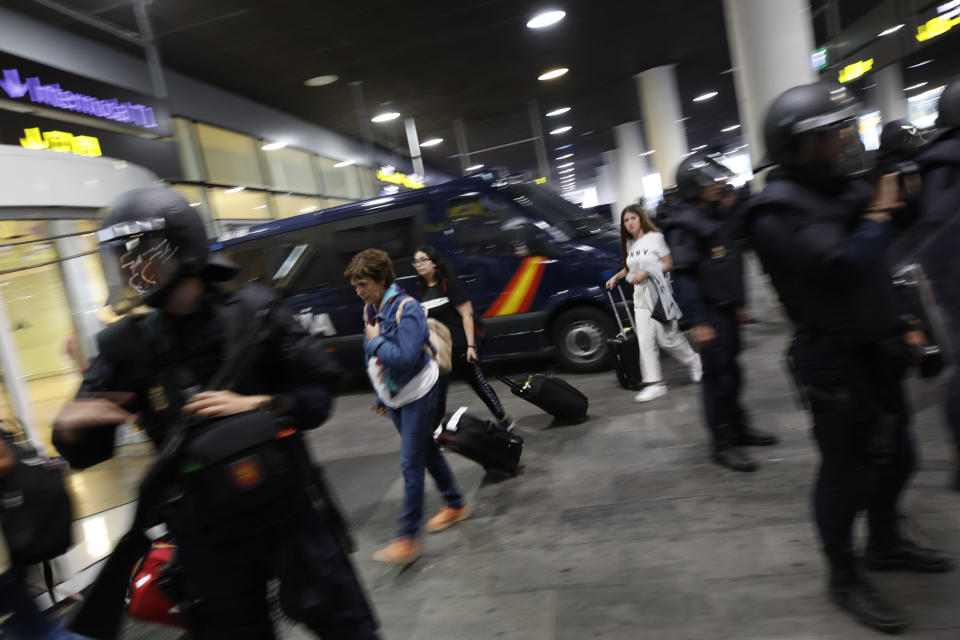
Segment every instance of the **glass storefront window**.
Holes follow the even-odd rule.
[[[293,149],[283,148],[263,152],[269,169],[273,188],[309,194],[320,193],[311,159],[311,154]]]
[[[218,219],[241,220],[260,220],[272,218],[268,204],[267,193],[243,189],[239,191],[218,187],[207,189],[207,194],[214,218]]]
[[[360,167],[359,166],[358,171],[360,179],[361,197],[363,199],[376,198],[379,194],[379,190],[376,178],[376,170]]]
[[[319,210],[324,208],[323,200],[318,198],[313,198],[289,195],[275,195],[272,197],[277,218],[286,218]]]
[[[260,187],[266,186],[259,165],[260,142],[252,137],[197,122],[196,129],[197,137],[206,168],[208,182],[224,184]]]
[[[335,161],[318,155],[316,158],[324,184],[324,195],[355,200],[362,199],[360,180],[356,165],[337,167]]]

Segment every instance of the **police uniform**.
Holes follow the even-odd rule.
[[[279,578],[279,604],[287,615],[309,627],[325,640],[368,640],[377,638],[376,622],[346,552],[343,524],[334,505],[323,499],[322,478],[305,469],[303,481],[283,499],[283,508],[260,522],[255,516],[242,525],[228,527],[185,508],[185,498],[165,500],[160,513],[177,545],[183,613],[198,639],[263,640],[274,638],[267,598],[267,581]],[[143,427],[158,449],[178,422],[187,399],[212,381],[241,333],[272,300],[272,290],[249,284],[235,293],[225,293],[209,282],[195,312],[176,316],[157,307],[143,316],[128,315],[98,334],[99,354],[85,373],[77,398],[117,391],[133,397],[124,407],[140,415]],[[274,408],[300,430],[313,429],[326,420],[332,401],[325,388],[339,374],[336,366],[319,345],[285,309],[273,305],[266,319],[266,339],[256,361],[231,388],[241,395],[272,395]],[[181,245],[167,255],[183,255],[180,269],[191,251],[185,236],[178,239],[176,226],[186,218],[187,235],[196,233],[198,221],[185,201],[165,189],[150,189],[136,194],[124,211],[156,210],[158,214],[141,225],[163,227],[163,215],[167,221],[162,242],[145,234],[136,237],[154,256],[163,254],[170,236]],[[55,431],[54,445],[74,467],[84,468],[111,456],[115,425],[88,429],[79,441],[70,441]],[[211,270],[205,253],[206,240],[201,228],[197,267],[191,271],[207,280]],[[259,465],[246,466],[242,480],[250,485],[263,470]],[[185,489],[172,482],[164,498],[174,498]],[[136,249],[136,240],[122,239],[121,250]],[[152,267],[147,278],[168,269],[166,264]],[[124,231],[141,222],[122,221]],[[124,253],[124,268],[134,262]]]
[[[791,368],[804,393],[814,424],[813,433],[822,457],[813,496],[816,524],[830,568],[830,595],[835,602],[868,626],[894,633],[908,625],[905,616],[878,596],[860,571],[853,538],[853,523],[859,511],[867,510],[870,538],[866,556],[869,568],[945,571],[952,565],[941,553],[914,545],[898,531],[898,501],[915,466],[915,451],[909,427],[909,409],[901,385],[908,354],[902,334],[911,326],[899,307],[886,255],[895,228],[892,222],[863,217],[875,190],[869,182],[848,177],[855,148],[837,158],[851,161],[850,167],[826,165],[814,146],[832,135],[856,144],[856,107],[852,100],[824,85],[804,85],[787,91],[772,104],[765,129],[768,151],[781,166],[768,173],[766,188],[749,204],[748,223],[753,245],[797,331],[789,349]]]

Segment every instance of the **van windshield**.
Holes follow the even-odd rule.
[[[584,238],[609,230],[611,224],[603,217],[580,208],[547,189],[538,186],[526,184],[511,184],[501,187],[502,191],[515,202],[526,209],[530,209],[531,214],[558,228],[570,238]]]

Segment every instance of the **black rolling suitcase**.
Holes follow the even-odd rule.
[[[443,421],[433,434],[438,444],[479,464],[486,470],[515,476],[519,471],[519,462],[523,447],[523,441],[521,437],[490,421],[481,419],[466,413],[466,407],[461,407],[456,412],[446,415]]]
[[[608,289],[607,294],[620,330],[619,334],[606,340],[613,353],[615,370],[618,382],[621,387],[630,390],[638,390],[643,387],[642,372],[640,367],[638,338],[636,332],[636,326],[627,301],[619,285],[617,290],[625,307],[626,314],[630,325],[625,328],[621,321],[620,314],[611,292]]]
[[[530,374],[519,383],[504,376],[497,376],[501,381],[508,385],[514,394],[528,401],[556,418],[560,422],[572,424],[581,423],[587,419],[588,403],[587,397],[577,389],[562,379],[552,376],[540,374]]]

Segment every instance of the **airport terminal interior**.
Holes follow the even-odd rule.
[[[954,204],[934,208],[909,183],[929,178],[924,152],[956,142],[960,118],[960,0],[470,0],[411,4],[291,0],[3,0],[0,20],[0,425],[17,444],[60,462],[72,508],[72,544],[51,561],[50,590],[38,566],[20,567],[0,551],[0,638],[21,639],[13,625],[22,612],[4,590],[3,575],[22,577],[31,603],[55,630],[31,640],[83,639],[66,631],[135,515],[141,483],[158,459],[155,437],[137,415],[116,427],[111,457],[86,468],[69,468],[53,427],[102,353],[101,332],[123,320],[103,222],[130,190],[164,188],[205,231],[204,257],[233,264],[228,292],[251,282],[282,287],[290,321],[338,373],[323,386],[334,398],[328,418],[303,438],[345,517],[356,548],[348,555],[385,640],[764,639],[820,640],[882,637],[872,606],[839,602],[823,541],[823,436],[814,434],[809,391],[792,373],[787,351],[809,331],[770,275],[770,260],[748,231],[760,195],[800,146],[772,146],[771,127],[788,127],[794,137],[840,131],[819,112],[778,120],[766,115],[784,91],[815,83],[843,114],[863,170],[849,181],[874,182],[842,231],[852,237],[903,209],[922,212],[896,249],[903,264],[949,265],[918,285],[890,266],[887,284],[914,285],[923,310],[921,322],[940,368],[905,373],[905,432],[916,451],[915,469],[896,507],[896,531],[924,551],[960,559],[960,417],[949,401],[958,379],[958,288],[937,284],[956,275],[960,240],[960,155],[953,159],[952,183],[937,179]],[[401,313],[374,316],[391,292],[365,317],[354,256],[365,249],[382,250],[402,290],[453,315],[449,374],[428,342],[422,355],[447,408],[423,429],[440,445],[470,515],[433,533],[397,534],[411,495],[408,441],[374,405],[406,389],[368,349]],[[960,571],[941,570],[867,572],[877,591],[908,618],[884,629],[924,640],[960,638]],[[705,268],[683,262],[684,212],[721,182],[724,240],[709,239],[704,261],[742,260],[742,296],[736,303],[711,300]],[[776,436],[774,446],[750,446],[712,423],[719,383],[711,348],[732,338],[720,329],[703,338],[702,305],[730,314],[739,339],[741,427]],[[457,449],[456,420],[472,415],[522,456],[504,473]],[[510,386],[536,373],[565,382],[590,405],[571,420]],[[123,605],[119,639],[166,640],[208,637],[133,611],[134,579]],[[264,585],[277,639],[321,637],[283,611],[279,582]],[[636,268],[630,243],[661,236],[655,276]],[[428,476],[422,521],[450,507]],[[383,547],[408,538],[417,550],[405,561],[384,561]],[[0,523],[7,527],[11,485],[0,468]],[[911,145],[909,157],[890,153],[890,124]],[[857,549],[868,543],[867,517],[853,524]],[[728,457],[731,450],[752,454],[750,474]],[[270,277],[300,260],[307,265],[290,280]],[[882,270],[893,254],[879,252],[864,262]],[[936,263],[923,262],[930,246],[941,246]],[[876,316],[868,296],[858,318]],[[146,354],[148,342],[125,345]]]

